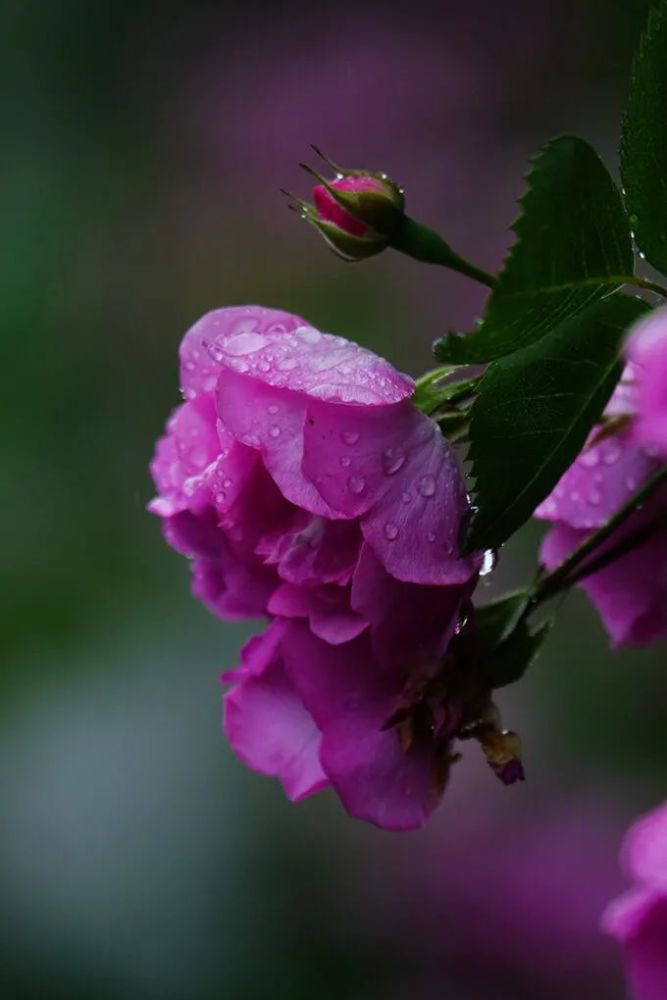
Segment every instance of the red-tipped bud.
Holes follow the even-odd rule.
[[[310,168],[304,168],[320,182],[313,188],[314,206],[296,199],[303,217],[318,229],[335,252],[348,261],[360,260],[378,253],[388,245],[403,215],[404,197],[402,190],[384,175],[356,170],[344,170],[327,161],[337,174],[330,182]]]

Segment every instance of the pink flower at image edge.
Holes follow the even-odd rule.
[[[454,454],[435,424],[409,402],[415,384],[382,359],[343,338],[321,333],[297,316],[258,307],[237,307],[209,312],[186,334],[180,349],[183,402],[170,419],[150,467],[159,493],[149,508],[163,519],[166,541],[192,560],[194,593],[222,618],[269,617],[269,629],[246,644],[239,668],[223,677],[233,685],[225,698],[224,724],[233,750],[256,771],[280,778],[289,797],[297,801],[331,784],[351,814],[394,830],[420,826],[437,803],[447,778],[453,720],[440,719],[437,727],[387,728],[410,684],[431,674],[445,651],[476,580],[478,559],[460,557],[459,541],[470,506]]]
[[[627,974],[633,1000],[664,1000],[667,996],[667,802],[639,820],[630,830],[625,841],[622,854],[625,869],[636,884],[634,888],[610,904],[603,917],[603,928],[620,942],[624,950]]]

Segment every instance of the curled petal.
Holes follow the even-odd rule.
[[[236,754],[257,772],[279,778],[289,798],[294,801],[301,800],[327,786],[329,782],[319,762],[320,734],[312,719],[299,700],[277,657],[240,682],[225,696],[223,723],[229,740]]]

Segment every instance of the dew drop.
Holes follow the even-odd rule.
[[[479,573],[481,577],[488,576],[495,568],[497,561],[497,554],[495,550],[491,549],[488,549],[483,552],[482,563]]]
[[[628,490],[633,491],[636,489],[636,480],[630,476],[625,480],[625,484]]]
[[[401,469],[405,462],[406,455],[402,449],[395,447],[388,447],[382,452],[381,461],[384,473],[389,476],[393,475]]]
[[[224,488],[228,489],[232,484],[232,480],[229,478],[225,478],[222,484]]]
[[[365,479],[360,476],[351,475],[346,482],[349,489],[353,494],[358,495],[364,491],[366,484]]]
[[[267,345],[270,342],[263,335],[251,332],[242,332],[226,341],[224,348],[224,353],[233,357],[237,357],[255,353]]]
[[[360,436],[358,432],[350,430],[345,430],[341,432],[341,440],[346,444],[351,446],[355,444],[359,441]]]
[[[288,357],[279,361],[277,366],[280,371],[290,371],[294,369],[298,366],[298,361],[294,358]]]
[[[267,407],[267,411],[270,415],[274,415],[278,413],[279,409],[278,405],[276,404],[272,404]]]
[[[384,531],[385,537],[390,541],[394,541],[397,537],[399,533],[399,529],[397,525],[392,522],[388,522],[385,524]]]
[[[406,492],[403,492],[401,496],[402,501],[403,503],[408,504],[412,501],[412,497],[410,493]]]
[[[316,328],[305,326],[303,327],[299,327],[295,332],[297,337],[299,337],[303,342],[311,344],[319,342],[321,338],[321,334]]]
[[[215,500],[217,504],[223,504],[226,498],[226,495],[223,491],[219,492],[215,495]]]
[[[603,458],[604,463],[607,465],[612,465],[620,459],[621,450],[618,444],[614,442],[610,442],[605,451]]]
[[[351,464],[352,459],[348,456],[342,456],[339,461],[342,468],[348,468]]]
[[[435,480],[432,474],[425,474],[418,482],[417,487],[420,494],[424,497],[429,498],[433,496],[435,492]]]
[[[269,430],[269,436],[274,439],[278,437],[281,433],[280,428],[276,425],[272,425]]]
[[[602,498],[599,490],[595,489],[591,489],[588,495],[588,500],[591,505],[596,506],[600,504]]]
[[[588,468],[593,468],[599,464],[599,454],[597,448],[591,448],[585,451],[584,451],[580,458],[580,461],[582,465]]]

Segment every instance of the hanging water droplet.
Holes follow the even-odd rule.
[[[404,464],[406,456],[403,450],[397,447],[388,447],[382,453],[381,462],[384,473],[389,476],[393,475],[399,471]]]
[[[384,530],[385,537],[390,541],[394,541],[398,536],[399,532],[399,528],[395,523],[391,522],[387,522],[385,525]]]
[[[417,487],[420,494],[424,497],[429,498],[433,496],[435,492],[435,481],[434,476],[430,474],[425,474],[418,482]]]
[[[366,485],[364,477],[352,475],[347,479],[347,486],[352,493],[357,495],[363,492]]]
[[[483,552],[482,562],[479,573],[481,577],[489,575],[495,568],[497,561],[497,554],[495,550],[491,549],[488,549]]]
[[[351,430],[343,430],[340,435],[343,442],[344,443],[351,446],[355,444],[359,441],[360,436],[358,432]]]

